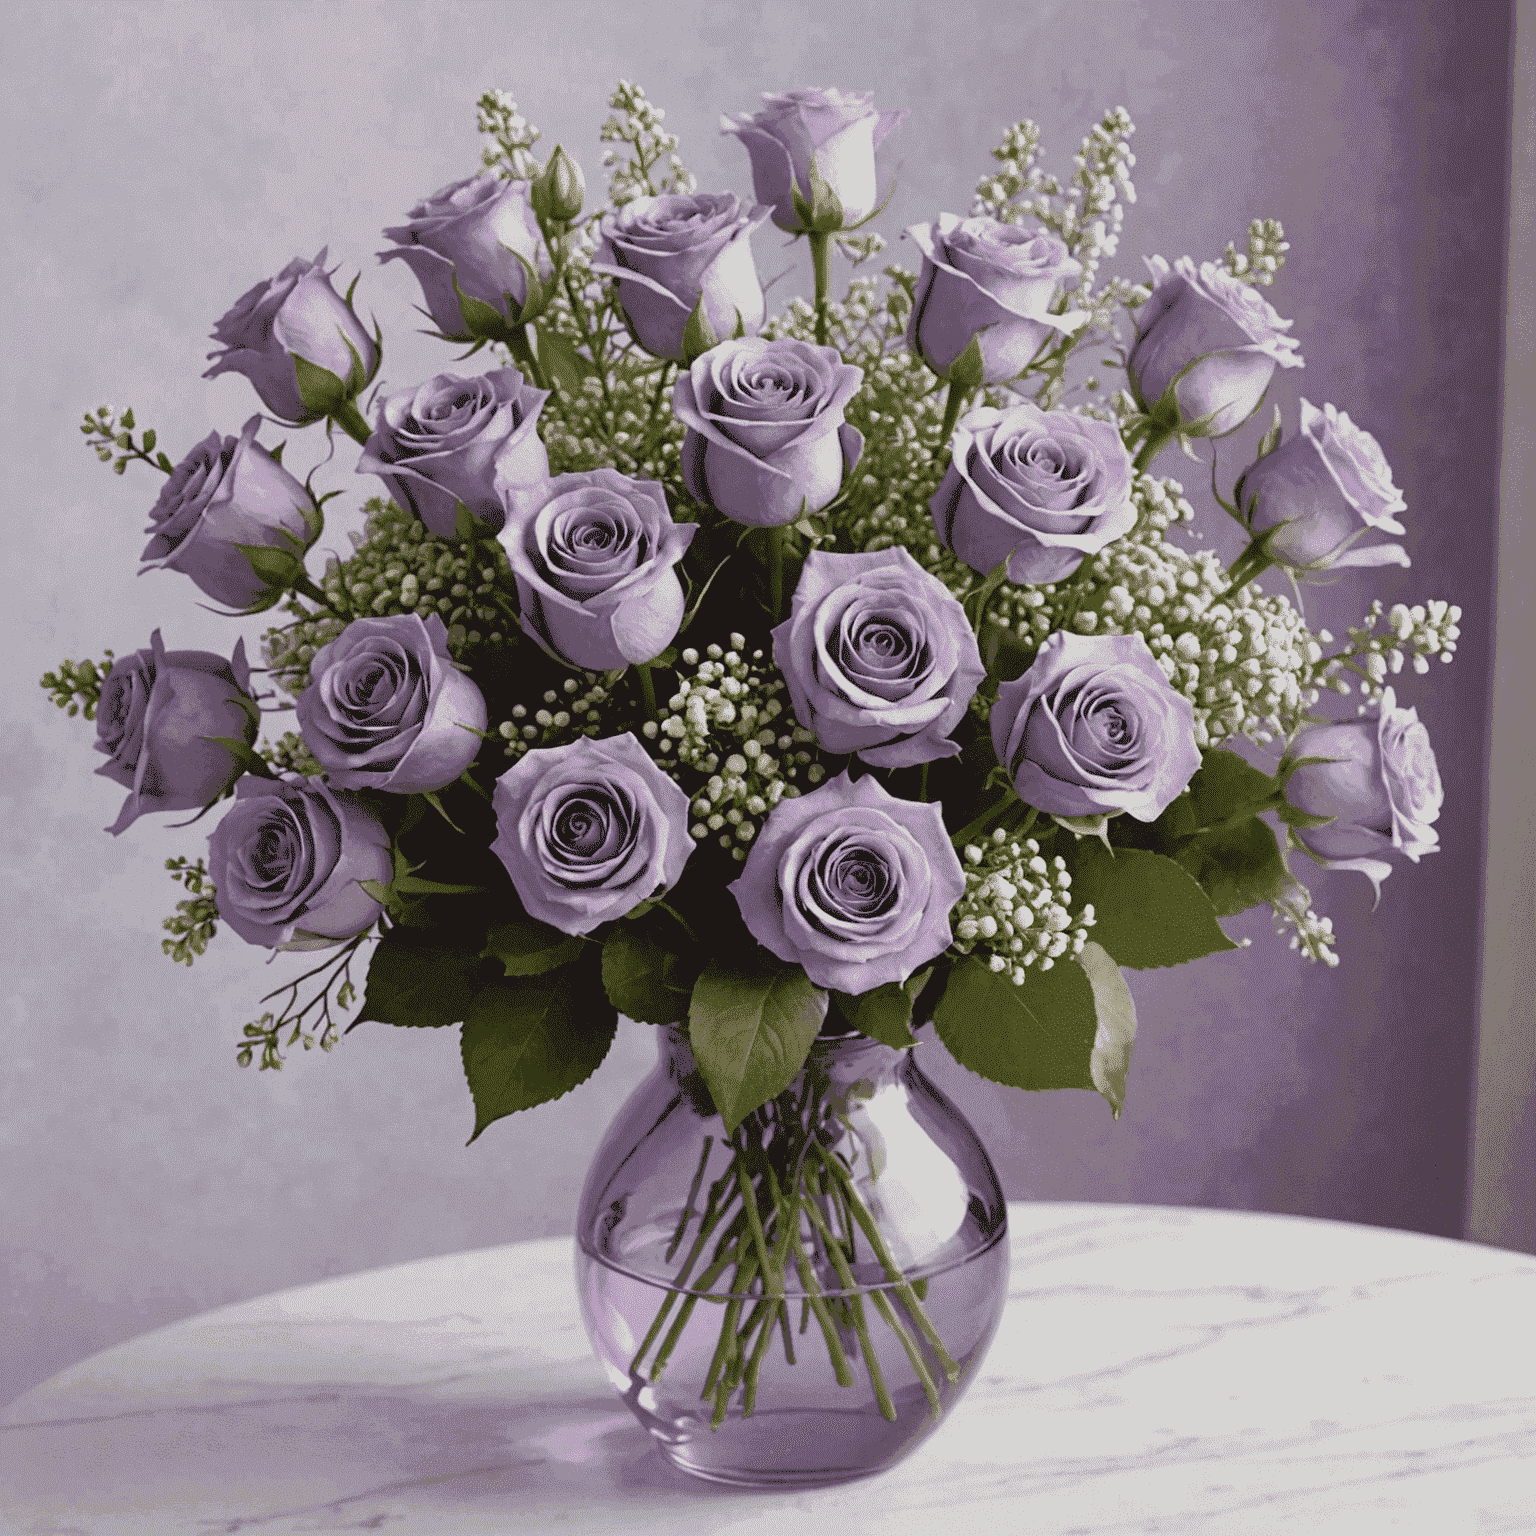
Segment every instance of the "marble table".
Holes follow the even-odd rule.
[[[1052,1204],[1014,1206],[1011,1302],[980,1376],[945,1425],[904,1463],[874,1479],[812,1492],[745,1493],[695,1481],[669,1467],[609,1388],[589,1353],[574,1294],[570,1240],[545,1240],[437,1258],[315,1284],[205,1313],[98,1354],[24,1395],[0,1418],[0,1528],[30,1536],[157,1536],[385,1531],[397,1536],[563,1531],[586,1535],[778,1536],[815,1528],[840,1536],[948,1531],[1064,1536],[1418,1532],[1430,1536],[1536,1531],[1536,1259],[1475,1245],[1319,1220],[1182,1209]]]

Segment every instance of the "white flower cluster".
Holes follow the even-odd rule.
[[[1284,263],[1289,244],[1284,238],[1283,226],[1276,220],[1253,219],[1247,231],[1247,250],[1243,253],[1237,252],[1234,242],[1229,242],[1223,257],[1228,271],[1242,282],[1254,286],[1271,286],[1276,273]]]
[[[521,703],[512,708],[512,719],[500,722],[495,733],[506,742],[505,756],[515,761],[532,749],[556,746],[583,736],[593,738],[602,734],[600,708],[610,697],[604,684],[567,676],[559,693],[552,689],[543,694],[543,706],[531,712]]]
[[[620,164],[618,150],[604,150],[601,163],[612,168],[609,197],[615,209],[641,195],[686,194],[696,190],[696,180],[677,156],[678,138],[661,127],[666,113],[649,101],[640,85],[620,79],[608,103],[615,113],[603,123],[599,138],[606,143],[626,143],[631,146],[631,157]],[[653,176],[664,160],[666,167],[665,176]]]
[[[802,793],[798,780],[813,787],[825,777],[825,768],[814,759],[814,734],[796,723],[782,696],[787,685],[771,670],[761,649],[744,658],[745,637],[732,633],[729,651],[713,643],[702,655],[692,647],[681,652],[681,666],[695,669],[691,677],[684,674],[659,721],[647,721],[641,729],[656,751],[660,765],[676,777],[677,765],[710,775],[703,786],[693,791],[691,835],[700,842],[712,837],[740,863],[760,823],[779,801]]]
[[[1142,513],[1134,531],[1087,562],[1087,573],[1048,587],[1005,589],[994,602],[993,616],[1036,645],[1057,627],[1097,636],[1140,632],[1172,684],[1194,707],[1196,741],[1203,750],[1237,734],[1261,744],[1290,735],[1300,717],[1320,697],[1314,671],[1324,654],[1287,597],[1265,594],[1251,584],[1228,594],[1228,576],[1214,551],[1191,552],[1162,537],[1171,523],[1192,521],[1193,511],[1178,482],[1142,475],[1134,492]]]
[[[1310,960],[1322,963],[1331,968],[1339,965],[1339,958],[1332,947],[1335,937],[1332,920],[1317,914],[1311,907],[1311,894],[1305,886],[1295,885],[1287,899],[1272,903],[1275,930],[1282,938],[1289,932],[1289,948]]]
[[[495,89],[483,93],[477,104],[478,131],[494,141],[482,150],[482,166],[488,170],[496,170],[506,179],[532,180],[539,172],[539,163],[531,152],[532,145],[542,136],[540,130],[528,122],[519,111],[516,100],[506,91]]]
[[[1447,665],[1453,658],[1459,636],[1460,606],[1439,599],[1411,606],[1399,603],[1386,610],[1380,600],[1374,601],[1365,622],[1348,630],[1349,644],[1341,651],[1322,658],[1316,669],[1317,685],[1347,696],[1354,687],[1343,674],[1347,669],[1359,678],[1363,701],[1358,708],[1362,714],[1379,702],[1389,677],[1399,674],[1407,664],[1420,676],[1430,671],[1430,656],[1437,656]],[[1334,636],[1322,629],[1318,637],[1323,644],[1331,644]],[[1376,633],[1384,617],[1387,634]]]
[[[956,948],[966,955],[977,949],[988,955],[989,969],[1022,986],[1029,966],[1050,970],[1059,958],[1079,955],[1095,918],[1091,903],[1075,913],[1070,908],[1071,877],[1060,855],[1048,862],[1034,838],[1020,842],[1000,828],[979,843],[968,844],[963,850],[966,891],[951,913]]]

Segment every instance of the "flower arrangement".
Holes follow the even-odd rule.
[[[1097,1090],[1120,1113],[1136,1023],[1122,969],[1173,965],[1234,947],[1218,920],[1263,904],[1302,956],[1335,965],[1334,932],[1289,864],[1298,855],[1372,879],[1434,850],[1441,789],[1426,731],[1387,680],[1454,653],[1459,608],[1374,604],[1342,642],[1306,624],[1300,582],[1407,561],[1402,500],[1375,439],[1331,403],[1273,423],[1227,495],[1212,493],[1248,539],[1231,566],[1175,537],[1196,515],[1180,483],[1151,469],[1162,450],[1225,437],[1255,418],[1276,370],[1303,366],[1298,344],[1264,295],[1288,249],[1279,225],[1260,220],[1217,261],[1148,259],[1149,283],[1102,275],[1133,197],[1130,118],[1117,108],[1091,130],[1066,181],[1043,171],[1033,123],[1010,127],[966,217],[946,213],[906,231],[919,262],[832,288],[834,255],[860,266],[880,251],[878,146],[902,119],[847,91],[792,90],[722,124],[748,151],[755,200],[698,191],[643,91],[621,82],[604,127],[610,204],[587,214],[584,175],[563,148],[539,162],[536,132],[499,91],[480,99],[484,167],[413,207],[379,258],[409,266],[436,334],[496,364],[373,394],[384,343],[333,285],[324,250],[250,289],[214,327],[213,373],[244,373],[271,419],[355,438],[359,473],[381,484],[350,553],[310,570],[329,498],[286,470],[260,415],[172,460],[128,410],[88,413],[81,429],[104,461],[161,471],[143,568],[176,571],[236,617],[273,614],[261,658],[169,649],[159,630],[134,654],[62,665],[42,680],[59,705],[95,721],[101,773],[128,791],[113,834],[147,813],[220,811],[202,859],[170,863],[184,889],[164,949],[189,965],[224,923],[250,944],[323,956],[243,1032],[239,1060],[279,1068],[285,1047],[335,1046],[343,1014],[410,1027],[457,1026],[478,1134],[498,1118],[569,1092],[599,1066],[622,1015],[684,1029],[733,1155],[677,1265],[765,1298],[749,1319],[727,1312],[709,1391],[745,1410],[791,1274],[838,1276],[864,1242],[895,1289],[880,1318],[901,1337],[934,1404],[951,1361],[832,1147],[776,1163],[774,1139],[837,1123],[836,1106],[786,1098],[819,1034],[854,1031],[899,1048],[927,1021],[960,1063],[1001,1084]],[[809,245],[816,296],[769,315],[750,242],[768,221]],[[816,1315],[837,1358],[866,1321],[830,1295]],[[1355,691],[1356,717],[1330,721],[1319,702]],[[263,716],[292,709],[294,730],[264,739]]]

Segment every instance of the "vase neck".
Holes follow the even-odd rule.
[[[795,1080],[796,1085],[809,1073],[834,1092],[844,1090],[862,1081],[877,1084],[891,1079],[909,1059],[910,1051],[891,1047],[856,1032],[836,1035],[820,1035],[813,1041],[804,1067]],[[659,1065],[680,1081],[697,1075],[698,1069],[685,1029],[680,1025],[668,1025],[658,1028]]]

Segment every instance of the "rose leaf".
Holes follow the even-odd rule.
[[[385,933],[372,955],[367,976],[364,1001],[354,1024],[371,1020],[412,1027],[440,1027],[460,1022],[484,980],[477,936],[474,943],[448,938],[443,931],[395,926]]]
[[[476,1117],[471,1143],[496,1119],[562,1096],[591,1076],[606,1056],[616,1035],[616,1015],[567,971],[552,972],[539,979],[504,979],[490,983],[475,996],[464,1019],[461,1047],[464,1072],[474,1100]]]
[[[801,1068],[826,1016],[827,994],[813,986],[798,965],[751,970],[711,960],[694,986],[689,1011],[689,1034],[694,1055],[728,1132],[732,1132],[745,1116],[788,1086]]]
[[[488,930],[484,955],[501,961],[506,977],[524,977],[542,974],[568,964],[578,957],[585,942],[580,936],[567,934],[527,916],[517,916],[493,922]]]
[[[688,1017],[690,997],[697,974],[682,958],[632,929],[620,927],[604,944],[602,956],[602,981],[609,1000],[618,1011],[631,1019],[650,1024],[678,1023]]]
[[[889,983],[856,996],[839,993],[833,995],[838,1010],[852,1026],[870,1038],[895,1048],[902,1048],[916,1043],[910,1027],[915,1002],[932,973],[933,968],[929,967],[909,978],[905,984]]]
[[[1270,826],[1255,816],[1246,820],[1207,830],[1186,841],[1177,852],[1177,862],[1201,885],[1219,916],[1230,916],[1261,903],[1279,900],[1295,884]]]
[[[1196,827],[1206,829],[1237,816],[1248,816],[1279,803],[1279,790],[1276,781],[1234,753],[1222,750],[1208,750],[1204,755],[1201,766],[1190,781],[1188,792]]]
[[[1128,1070],[1137,1027],[1136,1012],[1133,997],[1120,969],[1100,945],[1091,941],[1085,944],[1077,962],[1088,979],[1093,992],[1096,1017],[1096,1031],[1089,1062],[1090,1075],[1094,1086],[1110,1105],[1115,1119],[1119,1118],[1125,1100]]]
[[[1097,1035],[1097,1021],[1093,988],[1083,970],[1073,962],[1058,962],[1049,972],[1030,967],[1023,984],[1016,987],[1007,973],[994,973],[983,959],[973,956],[956,966],[933,1018],[937,1032],[956,1060],[969,1070],[998,1083],[1029,1090],[1095,1087],[1090,1064]]]
[[[1120,965],[1138,969],[1176,965],[1209,954],[1238,948],[1221,930],[1213,902],[1189,872],[1172,859],[1153,852],[1121,848],[1110,854],[1094,841],[1084,839],[1072,850],[1074,906],[1092,904],[1096,912],[1092,936]]]

